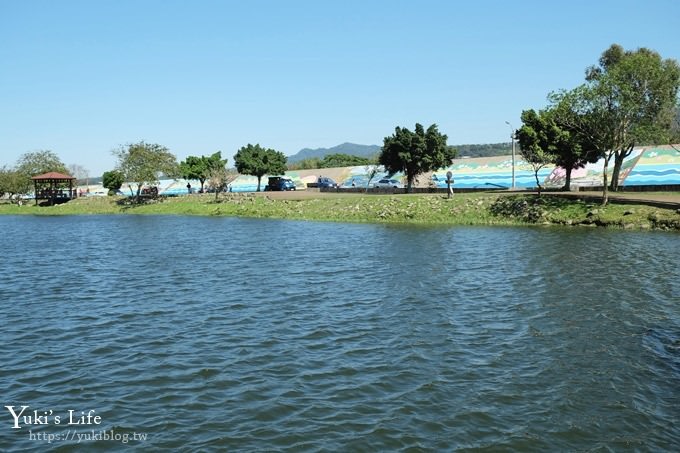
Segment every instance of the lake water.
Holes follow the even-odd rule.
[[[678,451],[680,434],[680,235],[580,229],[506,228],[434,228],[173,216],[4,217],[0,221],[5,237],[0,267],[1,389],[3,407],[0,418],[0,450],[71,451],[77,442],[93,451],[127,448],[134,450],[269,451],[400,451],[473,449],[535,451],[605,450]]]

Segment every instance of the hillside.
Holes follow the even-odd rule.
[[[296,153],[288,157],[287,162],[292,163],[298,162],[305,159],[314,158],[323,159],[326,155],[335,154],[345,154],[370,158],[376,156],[380,151],[381,147],[377,145],[364,145],[349,143],[348,142],[329,148],[319,148],[315,149],[305,148]]]
[[[481,144],[476,144],[454,145],[454,147],[458,152],[458,157],[489,157],[505,155],[510,155],[512,151],[512,144],[508,142],[509,143]],[[518,152],[518,147],[516,143],[516,152]]]
[[[314,158],[322,159],[327,155],[339,153],[371,158],[380,153],[381,147],[377,145],[364,145],[349,143],[345,143],[329,148],[317,148],[315,149],[305,148],[296,153],[288,157],[288,163],[295,163],[305,159]],[[458,157],[488,157],[511,154],[511,143],[497,143],[493,144],[475,144],[453,145],[458,151]]]

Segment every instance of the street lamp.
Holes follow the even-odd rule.
[[[510,123],[511,122],[505,121],[506,124],[511,127],[511,131],[512,153],[512,189],[515,189],[515,130]]]

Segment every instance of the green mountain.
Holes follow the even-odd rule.
[[[317,148],[315,149],[305,148],[287,158],[287,163],[295,163],[305,159],[314,158],[323,159],[326,155],[335,154],[345,154],[369,158],[374,157],[380,153],[381,147],[377,145],[364,145],[349,143],[345,143],[329,148]],[[453,145],[458,152],[458,157],[488,157],[502,155],[511,155],[512,146],[510,142],[507,143],[483,144],[475,144]],[[516,152],[519,152],[517,147]]]
[[[369,158],[374,157],[380,152],[381,147],[377,145],[364,145],[349,143],[345,143],[329,148],[319,148],[315,149],[305,148],[287,158],[287,163],[294,163],[305,159],[314,158],[323,159],[326,155],[335,154],[345,154]]]
[[[458,157],[487,157],[505,155],[510,155],[512,152],[512,145],[509,141],[508,143],[482,144],[476,144],[454,145],[454,147],[458,152]],[[516,144],[516,152],[518,152],[518,147]]]

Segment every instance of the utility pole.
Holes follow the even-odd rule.
[[[511,136],[512,150],[512,187],[511,187],[514,191],[515,187],[515,130],[512,126],[508,121],[504,121],[511,129]]]

